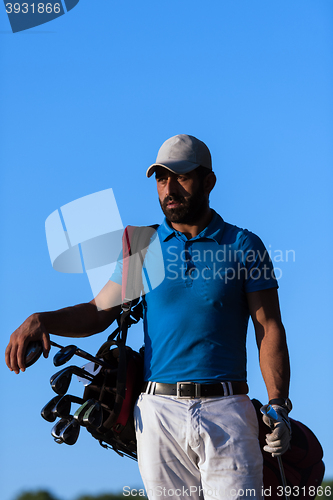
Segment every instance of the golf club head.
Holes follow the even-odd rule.
[[[90,405],[87,409],[83,416],[83,419],[81,425],[85,426],[86,427],[91,427],[95,429],[96,429],[102,425],[103,419],[103,410],[101,405],[99,402],[95,402],[95,403]]]
[[[26,349],[25,356],[25,364],[26,368],[30,367],[33,364],[39,359],[43,351],[42,341],[33,341],[28,344],[28,345]]]
[[[54,420],[56,417],[65,418],[69,417],[71,408],[71,402],[83,404],[84,400],[75,396],[69,395],[65,394],[67,395],[61,396],[57,396],[61,398],[58,400],[53,408],[52,412],[54,416]]]
[[[93,399],[89,399],[82,405],[81,405],[75,413],[74,415],[74,419],[81,425],[85,425],[83,423],[83,419],[86,412],[90,407],[91,406],[95,405],[96,401]]]
[[[78,438],[80,431],[80,425],[77,421],[72,418],[64,427],[62,427],[59,438],[64,443],[68,445],[74,445],[76,442]]]
[[[77,348],[75,345],[70,345],[66,347],[64,347],[58,351],[55,355],[53,359],[54,366],[59,367],[57,366],[61,366],[66,363],[75,355]]]
[[[73,374],[79,375],[81,377],[85,378],[89,381],[93,381],[93,375],[92,375],[79,367],[72,365],[58,372],[51,377],[50,382],[52,389],[58,394],[65,395],[69,387]]]
[[[53,362],[55,366],[61,366],[67,362],[75,355],[87,360],[93,362],[98,365],[109,369],[109,365],[102,359],[100,359],[90,354],[74,345],[71,345],[64,347],[51,341],[51,345],[60,348],[60,350],[54,357]]]
[[[61,433],[63,430],[68,424],[72,419],[71,415],[70,417],[60,419],[54,426],[51,431],[51,435],[53,436],[55,441],[59,444],[62,444],[63,442],[62,438],[60,437]]]
[[[41,411],[41,415],[45,420],[49,422],[53,422],[56,420],[56,416],[53,411],[55,406],[62,397],[63,396],[59,395],[53,398],[43,407]]]
[[[54,391],[55,392],[60,395],[65,395],[69,387],[73,373],[70,366],[53,375],[50,380],[51,387]]]
[[[52,386],[53,381],[62,373],[66,370],[68,369],[66,368],[63,369],[57,372],[50,377],[50,383]]]

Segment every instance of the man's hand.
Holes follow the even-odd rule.
[[[43,354],[45,358],[47,358],[51,347],[49,335],[39,318],[39,314],[35,313],[28,317],[13,333],[10,338],[10,341],[5,352],[5,360],[9,369],[17,374],[21,371],[25,372],[25,354],[27,346],[31,341],[41,340],[43,347]]]
[[[272,429],[272,432],[266,435],[266,441],[267,445],[263,448],[266,452],[271,453],[273,457],[280,456],[288,450],[291,438],[291,427],[288,415],[288,411],[286,408],[276,405],[271,405],[275,411],[277,416],[277,420],[273,421],[268,415],[263,414],[263,422]],[[266,405],[261,409],[265,409],[270,405]]]
[[[25,354],[27,346],[29,342],[38,340],[42,341],[44,358],[48,356],[51,347],[49,334],[78,338],[90,336],[105,330],[119,316],[121,308],[121,296],[122,286],[111,281],[108,282],[94,299],[88,303],[78,304],[77,305],[53,311],[31,314],[11,336],[10,341],[7,347],[5,354],[6,363],[9,369],[17,374],[21,371],[25,371]]]

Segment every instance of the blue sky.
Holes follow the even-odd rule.
[[[1,348],[3,353],[10,335],[29,314],[91,300],[92,294],[86,275],[62,274],[53,270],[48,253],[44,227],[46,218],[62,205],[102,189],[113,189],[123,224],[154,224],[162,220],[153,179],[146,179],[145,170],[155,159],[159,147],[167,138],[179,133],[193,134],[209,145],[218,182],[211,196],[211,205],[226,221],[258,233],[273,254],[285,257],[274,263],[281,271],[279,292],[283,319],[287,331],[292,367],[291,398],[295,406],[291,416],[305,423],[317,434],[324,448],[327,477],[333,478],[332,436],[327,416],[332,415],[332,269],[330,258],[332,242],[332,165],[333,7],[330,0],[288,0],[133,1],[81,0],[74,9],[50,23],[12,35],[4,7],[0,8],[1,192],[2,325]],[[142,485],[136,464],[104,450],[84,430],[75,446],[56,445],[50,435],[51,425],[40,418],[40,408],[53,396],[48,380],[55,370],[51,359],[42,360],[19,376],[9,372],[3,361],[0,368],[6,402],[2,405],[1,500],[11,500],[23,489],[47,488],[62,500],[70,500],[82,492],[120,491],[126,484],[133,487]],[[250,396],[266,401],[266,394],[259,370],[253,330],[250,326],[248,361]],[[96,352],[108,333],[78,342],[82,348]],[[140,325],[130,331],[129,344],[137,348],[143,343]],[[72,391],[79,395],[83,388],[75,381]],[[294,250],[295,259],[285,260],[287,250]]]

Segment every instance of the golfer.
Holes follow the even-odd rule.
[[[227,223],[209,206],[209,196],[216,182],[209,150],[203,142],[190,135],[178,135],[167,140],[160,148],[156,162],[147,169],[147,177],[155,176],[160,204],[165,217],[157,231],[163,254],[165,277],[162,283],[143,298],[145,347],[144,386],[135,407],[135,418],[140,472],[149,498],[237,499],[247,496],[258,499],[262,497],[263,460],[258,440],[258,425],[256,413],[248,395],[246,368],[246,336],[249,318],[253,321],[259,353],[260,366],[270,401],[279,417],[272,432],[268,432],[266,450],[279,456],[288,449],[290,438],[289,412],[292,404],[288,398],[290,371],[285,333],[280,314],[277,290],[278,286],[269,256],[261,240],[249,231]],[[15,374],[25,370],[24,355],[27,344],[33,340],[42,340],[45,357],[50,349],[49,334],[73,337],[85,337],[105,330],[120,314],[122,268],[120,262],[110,280],[93,301],[57,311],[33,314],[13,333],[6,351],[6,364]],[[153,259],[152,253],[147,249],[146,260]]]

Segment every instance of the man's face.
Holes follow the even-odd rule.
[[[186,174],[176,174],[162,167],[156,167],[156,173],[157,189],[162,210],[168,220],[175,223],[186,224],[194,224],[201,216],[207,207],[208,201],[208,197],[205,193],[202,184],[199,180],[195,171],[190,172]]]

